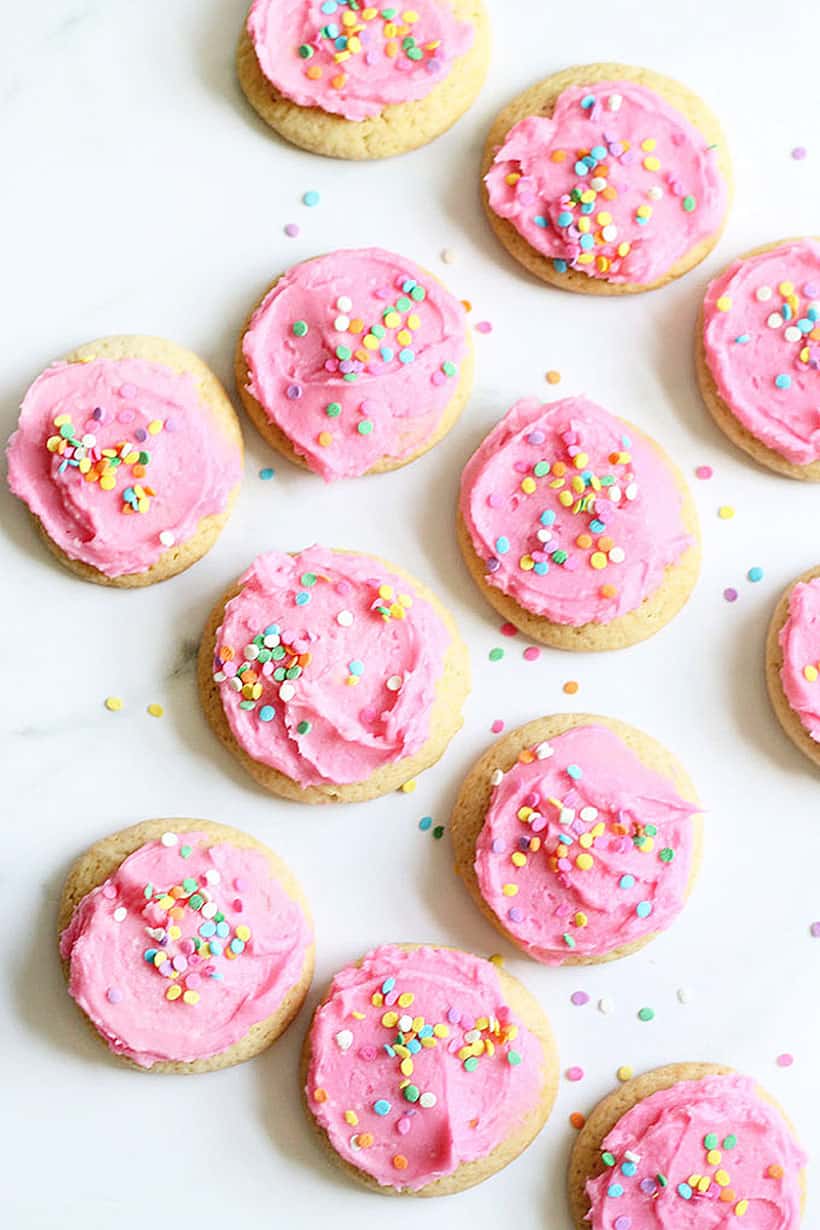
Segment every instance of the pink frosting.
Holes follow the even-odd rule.
[[[682,497],[669,466],[650,441],[586,398],[569,398],[543,405],[533,398],[517,402],[484,440],[464,468],[459,508],[477,554],[486,562],[486,580],[530,612],[556,623],[574,626],[607,622],[636,608],[663,582],[665,569],[676,563],[692,541],[682,522]]]
[[[252,759],[275,769],[302,785],[362,783],[381,767],[412,755],[428,741],[432,708],[451,638],[439,615],[412,587],[371,556],[339,553],[315,545],[293,556],[273,551],[258,557],[240,580],[241,592],[227,603],[216,639],[215,679],[220,685],[223,708],[235,740]]]
[[[812,739],[820,742],[820,577],[810,581],[796,583],[789,596],[788,616],[778,635],[783,658],[780,677],[784,692],[789,704]]]
[[[508,1137],[538,1104],[543,1083],[544,1053],[539,1039],[519,1023],[505,1004],[497,973],[491,963],[462,952],[424,946],[411,952],[385,945],[369,953],[358,967],[347,967],[334,978],[327,999],[318,1009],[309,1035],[311,1055],[306,1092],[311,1111],[341,1157],[385,1186],[415,1190],[455,1171],[460,1165],[486,1157]]]
[[[11,490],[25,502],[62,553],[111,577],[148,571],[170,547],[193,537],[202,518],[225,511],[231,493],[241,480],[242,451],[218,427],[192,376],[143,359],[96,359],[89,362],[57,362],[43,372],[25,394],[18,426],[8,445],[8,477]],[[111,449],[114,461],[103,455]]]
[[[708,286],[704,307],[704,341],[706,361],[721,397],[733,414],[758,440],[794,464],[806,465],[820,460],[820,241],[804,238],[761,254],[737,260]]]
[[[498,216],[508,219],[532,248],[553,260],[556,271],[577,270],[612,283],[649,284],[663,277],[688,251],[719,231],[727,206],[727,190],[713,149],[687,119],[655,92],[627,80],[566,88],[558,97],[552,117],[530,116],[516,124],[506,136],[485,179],[491,207]]]
[[[190,1062],[214,1056],[241,1040],[254,1025],[275,1014],[290,990],[302,977],[306,955],[313,942],[312,927],[299,905],[287,895],[261,851],[225,843],[212,844],[207,834],[192,831],[149,842],[127,857],[112,876],[81,899],[60,939],[60,954],[70,962],[69,991],[113,1051],[148,1069],[160,1061]]]
[[[630,1109],[607,1135],[602,1144],[607,1171],[585,1185],[591,1206],[588,1219],[593,1230],[715,1230],[742,1224],[745,1230],[797,1230],[801,1220],[801,1171],[807,1160],[779,1111],[760,1097],[752,1079],[733,1074],[707,1077],[697,1081],[683,1081],[654,1093]]]
[[[681,798],[669,780],[646,767],[615,733],[603,726],[589,725],[571,729],[525,753],[505,775],[496,769],[494,790],[476,846],[475,868],[482,895],[503,926],[532,957],[547,964],[559,965],[568,957],[598,957],[667,928],[684,906],[692,866],[693,840],[691,818],[697,809]]]
[[[419,452],[435,432],[456,390],[458,367],[466,352],[466,319],[463,305],[417,265],[381,249],[341,250],[297,265],[281,278],[254,314],[243,340],[243,352],[249,371],[248,389],[310,467],[327,480],[364,474],[384,457],[400,460]]]
[[[345,0],[253,0],[246,26],[263,74],[280,93],[300,106],[317,108],[355,122],[380,115],[387,105],[419,101],[448,74],[455,60],[469,51],[475,34],[471,23],[458,20],[445,0],[412,0],[412,5],[385,6],[362,3],[353,10]]]

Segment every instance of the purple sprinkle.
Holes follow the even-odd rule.
[[[133,411],[129,410],[123,410],[117,413],[117,420],[123,423],[128,423],[132,422],[135,416]]]
[[[582,1006],[589,1002],[590,996],[584,991],[574,991],[571,996],[571,1001],[574,1006]]]
[[[297,400],[301,398],[302,394],[302,387],[297,384],[293,384],[287,387],[287,397],[291,400]]]
[[[809,298],[814,298],[820,295],[820,288],[816,283],[808,282],[803,285],[802,289],[805,296]]]
[[[646,1194],[653,1194],[656,1190],[656,1184],[654,1180],[648,1177],[642,1179],[640,1185],[641,1190]]]
[[[547,822],[543,816],[539,814],[532,819],[530,825],[531,830],[536,833],[540,832],[547,826]]]
[[[495,557],[492,557],[487,560],[487,571],[491,573],[498,571],[501,566],[500,560]]]
[[[98,421],[102,421],[103,417],[103,411],[100,407],[96,407],[92,413],[92,418]]]
[[[142,428],[137,428],[134,433],[135,439],[139,442],[144,442],[147,438],[147,432]]]
[[[546,437],[544,432],[540,430],[533,430],[527,437],[527,443],[534,445],[540,445],[544,443]]]
[[[628,1215],[621,1215],[616,1218],[614,1224],[614,1230],[629,1230],[632,1224],[631,1219]]]
[[[813,938],[820,938],[820,921],[812,922],[810,929],[810,933]]]
[[[300,232],[300,227],[294,223],[289,223],[284,226],[284,232],[287,237],[297,237]]]
[[[447,1015],[447,1019],[449,1023],[454,1025],[458,1024],[461,1018],[461,1014],[459,1010],[453,1007],[448,1009]]]
[[[118,1004],[122,1002],[123,998],[123,993],[118,987],[109,987],[106,993],[106,997],[109,1003],[114,1004]]]
[[[508,916],[511,921],[517,923],[522,922],[524,917],[523,911],[518,907],[514,906],[509,909]]]
[[[494,838],[492,842],[491,848],[493,853],[498,854],[502,853],[504,850],[504,843],[502,839],[498,838]]]
[[[724,599],[728,602],[735,602],[738,597],[738,592],[735,588],[729,587],[723,591]]]
[[[801,161],[806,158],[807,152],[806,148],[802,146],[792,148],[791,157],[795,160]]]
[[[479,321],[475,326],[475,330],[480,333],[485,334],[492,332],[493,327],[490,321]]]

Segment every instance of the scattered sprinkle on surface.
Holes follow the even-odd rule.
[[[294,223],[289,223],[284,226],[284,232],[287,237],[294,238],[300,234],[300,227]]]
[[[777,1065],[784,1068],[792,1066],[794,1062],[794,1056],[787,1052],[785,1052],[778,1055],[776,1061]]]
[[[320,194],[317,190],[308,190],[303,195],[302,199],[305,206],[310,207],[314,207],[318,205],[321,199]]]
[[[161,718],[164,714],[164,707],[158,703],[152,703],[147,706],[147,713],[154,718]]]
[[[552,369],[546,372],[546,380],[549,384],[554,385],[559,384],[561,377],[559,371]]]
[[[535,646],[529,646],[523,650],[523,658],[527,661],[537,661],[541,656],[541,649]]]
[[[484,320],[476,323],[475,328],[476,331],[483,334],[490,334],[493,330],[493,325],[488,321]]]
[[[582,1129],[586,1122],[585,1116],[580,1112],[576,1111],[569,1114],[569,1121],[572,1127],[578,1130]]]
[[[578,1006],[582,1006],[588,1003],[590,998],[588,994],[584,991],[580,990],[572,993],[570,998],[573,1005]]]
[[[441,253],[441,259],[446,264],[453,264],[456,260],[456,254],[454,250],[448,247],[443,249]]]
[[[504,636],[511,638],[517,636],[517,628],[512,623],[506,622],[500,626],[499,632]]]
[[[620,1065],[616,1073],[617,1078],[620,1082],[624,1082],[630,1079],[633,1075],[633,1068],[628,1065]]]
[[[431,816],[425,816],[420,819],[418,826],[420,830],[425,831],[429,830],[432,826],[433,820]]]
[[[812,938],[820,938],[820,921],[814,921],[810,926],[810,934]]]
[[[412,793],[416,790],[417,784],[416,779],[411,779],[403,784],[400,788],[401,792],[406,793]]]
[[[575,695],[579,690],[580,684],[574,680],[568,680],[563,685],[562,691],[568,695]]]
[[[580,1066],[572,1066],[566,1070],[566,1078],[572,1082],[577,1082],[583,1079],[584,1071]]]
[[[116,712],[122,710],[124,702],[119,696],[108,696],[104,702],[106,709],[112,712]]]
[[[691,989],[686,987],[682,987],[677,990],[677,998],[680,1003],[685,1005],[691,1001],[692,995]]]
[[[791,156],[793,160],[800,161],[806,158],[807,154],[806,148],[802,146],[797,146],[791,149]]]
[[[500,734],[504,729],[505,725],[504,721],[500,719],[497,719],[492,722],[490,729],[492,734]]]
[[[649,1007],[642,1007],[638,1012],[638,1019],[643,1022],[649,1022],[653,1020],[655,1016],[655,1013],[653,1009]]]
[[[614,1010],[614,1001],[609,997],[606,996],[599,999],[598,1004],[598,1010],[604,1015],[610,1015]]]
[[[721,505],[718,509],[718,515],[720,519],[725,520],[733,518],[735,514],[735,509],[729,505]]]
[[[437,825],[433,830],[433,835],[434,839],[439,840],[441,839],[444,833],[445,829],[443,825]]]
[[[705,480],[710,479],[713,475],[713,468],[708,465],[700,465],[696,467],[695,472],[696,477],[701,480]]]
[[[726,601],[732,603],[736,601],[738,597],[738,591],[732,587],[726,587],[723,592],[723,596]]]
[[[504,656],[504,649],[499,647],[494,647],[489,652],[488,657],[491,662],[495,662],[501,660]]]
[[[753,566],[748,570],[747,575],[748,580],[753,583],[761,581],[764,576],[764,570],[758,566]]]
[[[259,477],[261,480],[268,481],[274,477],[275,471],[273,467],[265,467],[259,470]]]

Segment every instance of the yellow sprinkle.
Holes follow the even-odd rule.
[[[401,323],[401,318],[399,314],[395,312],[388,312],[384,318],[384,323],[387,328],[397,328]]]
[[[405,1076],[412,1076],[414,1069],[414,1065],[411,1058],[408,1057],[403,1059],[400,1065],[401,1073]]]
[[[572,505],[574,501],[574,497],[571,491],[564,490],[559,493],[558,499],[560,504],[565,507],[568,507]]]
[[[515,896],[518,892],[518,886],[511,883],[503,884],[502,891],[505,896]]]
[[[416,790],[417,784],[416,779],[412,779],[404,784],[400,787],[401,792],[406,793],[412,793]]]
[[[518,867],[522,867],[526,865],[526,856],[522,853],[517,851],[512,854],[511,860],[514,865]]]
[[[166,999],[173,1001],[179,998],[182,994],[182,988],[178,985],[170,985],[166,992]]]
[[[110,711],[115,712],[120,711],[123,707],[124,702],[120,697],[114,696],[110,696],[105,699],[105,707]]]
[[[168,930],[168,934],[169,938],[173,941],[180,939],[181,935],[181,928],[177,926],[171,926]]]
[[[716,302],[716,306],[719,311],[724,312],[729,311],[732,306],[732,299],[728,296],[725,295],[718,298]]]
[[[152,420],[147,426],[148,433],[152,435],[158,435],[163,429],[164,423],[159,420]]]
[[[113,476],[106,474],[100,480],[100,487],[104,490],[113,490],[117,482]]]
[[[713,1166],[717,1165],[721,1160],[721,1150],[713,1149],[707,1152],[706,1159],[709,1164]]]
[[[719,1169],[714,1176],[715,1182],[721,1187],[729,1186],[728,1185],[730,1181],[730,1177],[727,1171],[723,1169]]]
[[[619,244],[617,251],[619,256],[623,257],[627,255],[631,250],[631,243],[624,241]]]
[[[650,206],[643,204],[637,207],[636,213],[638,217],[647,218],[652,217],[652,210]]]
[[[607,556],[602,552],[593,552],[589,561],[593,569],[600,570],[604,569],[607,565]]]
[[[585,912],[579,911],[574,915],[574,924],[579,927],[585,927],[588,922],[588,917]]]
[[[345,1120],[350,1126],[355,1126],[359,1123],[358,1116],[354,1110],[346,1110],[344,1114]]]
[[[584,849],[591,849],[593,842],[593,838],[591,833],[584,833],[578,838],[580,846]]]
[[[366,1014],[358,1011],[352,1011],[351,1015],[354,1019],[361,1020],[366,1019]]]
[[[509,172],[505,177],[505,182],[510,186],[514,186],[518,181],[521,177],[519,173],[515,172]]]
[[[652,138],[646,138],[641,142],[641,149],[650,154],[656,147],[656,140]]]
[[[728,505],[719,506],[718,514],[721,519],[727,520],[733,518],[735,511],[733,507]]]
[[[399,343],[404,346],[409,346],[412,341],[412,335],[410,331],[406,329],[400,329],[396,336]]]
[[[784,281],[779,284],[778,289],[783,296],[788,296],[793,294],[794,290],[794,286],[792,282],[788,281]]]
[[[503,955],[497,953],[493,954],[488,958],[491,963],[498,967],[503,967],[504,963],[504,959]]]
[[[242,941],[247,942],[251,936],[250,928],[246,924],[242,924],[236,927],[236,937]]]
[[[624,1082],[632,1078],[633,1072],[632,1066],[627,1065],[622,1065],[617,1070],[616,1076],[619,1081]]]
[[[147,713],[151,716],[157,718],[163,717],[164,709],[162,705],[157,703],[152,703],[147,706]]]
[[[735,1206],[734,1211],[737,1217],[742,1217],[746,1213],[749,1206],[748,1200],[742,1198]]]
[[[407,319],[406,324],[407,328],[414,331],[419,330],[421,322],[419,316],[412,313]]]
[[[531,476],[527,476],[522,481],[520,485],[521,486],[521,490],[527,494],[531,494],[535,492],[537,488],[537,485],[535,481]]]
[[[707,1176],[703,1176],[699,1181],[697,1187],[700,1192],[704,1193],[708,1191],[711,1184],[711,1179]]]
[[[403,1008],[411,1006],[415,998],[414,993],[406,992],[400,995],[397,1002],[399,1006]]]
[[[578,855],[575,861],[580,870],[589,870],[594,864],[594,859],[589,853],[583,853]]]
[[[657,157],[649,156],[644,159],[644,166],[648,171],[655,172],[660,169],[660,161]]]
[[[810,682],[815,682],[818,677],[818,671],[816,667],[812,665],[806,665],[803,671],[805,679]]]

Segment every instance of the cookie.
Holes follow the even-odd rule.
[[[820,482],[820,431],[817,408],[820,391],[820,238],[796,238],[764,245],[741,256],[708,285],[696,333],[696,368],[702,396],[715,421],[730,440],[764,466],[789,477]]]
[[[227,1067],[254,1057],[273,1043],[297,1015],[311,983],[314,961],[313,925],[303,892],[285,864],[262,843],[232,827],[205,820],[147,820],[96,842],[71,868],[64,887],[58,915],[59,946],[69,991],[98,1037],[117,1055],[139,1069],[162,1073],[202,1073]]]
[[[446,435],[465,406],[472,386],[473,354],[464,307],[432,274],[402,257],[378,248],[337,251],[299,264],[277,280],[252,313],[237,346],[235,369],[240,398],[263,438],[290,459],[330,480],[392,470],[415,460]]]
[[[695,790],[685,771],[664,747],[640,731],[617,720],[585,714],[540,717],[497,740],[468,773],[453,809],[450,826],[457,870],[480,909],[507,939],[532,958],[547,965],[586,964],[614,960],[637,951],[666,929],[681,912],[692,889],[701,862],[702,824]]]
[[[775,713],[783,728],[795,746],[820,767],[820,565],[802,574],[785,592],[778,603],[769,626],[766,647],[766,677],[769,694]]]
[[[490,130],[482,166],[485,206],[493,230],[512,256],[535,276],[563,289],[601,295],[635,293],[658,288],[694,268],[715,246],[725,225],[731,198],[731,163],[719,123],[699,97],[677,82],[644,68],[607,63],[565,69],[521,94],[500,113]]]
[[[807,1160],[778,1104],[750,1078],[711,1063],[675,1063],[627,1081],[599,1103],[586,1120],[573,1148],[569,1169],[569,1196],[575,1230],[661,1230],[671,1226],[728,1225],[742,1216],[749,1230],[798,1230],[805,1198],[805,1168]]]
[[[346,0],[314,0],[296,5],[283,0],[253,0],[237,51],[239,80],[247,98],[263,120],[288,141],[311,152],[346,159],[374,159],[399,154],[426,144],[450,128],[473,103],[486,76],[490,47],[489,24],[482,0],[414,0],[413,8],[351,4]]]
[[[23,400],[18,426],[8,445],[8,486],[28,507],[47,546],[68,569],[86,580],[115,587],[142,587],[171,577],[190,567],[211,548],[225,524],[242,480],[243,443],[235,411],[217,378],[196,355],[166,340],[139,336],[112,336],[82,345],[48,367],[30,387]]]
[[[461,479],[457,535],[468,569],[485,598],[505,618],[533,639],[564,650],[605,650],[627,646],[653,635],[684,606],[696,582],[700,565],[699,527],[694,503],[680,472],[653,439],[584,397],[573,397],[542,405],[535,399],[519,400],[497,424],[468,461]]]
[[[469,689],[469,658],[449,612],[423,585],[403,571],[373,556],[314,546],[291,555],[273,551],[260,556],[214,608],[204,634],[199,657],[199,687],[205,714],[215,733],[261,786],[279,796],[302,802],[359,802],[396,790],[438,760],[462,724],[462,706]]]
[[[332,1158],[349,1174],[377,1193],[392,1195],[440,1196],[456,1193],[483,1181],[514,1160],[532,1141],[548,1118],[557,1093],[558,1057],[550,1026],[539,1004],[518,981],[490,961],[453,949],[421,945],[384,945],[336,975],[315,1014],[303,1048],[303,1077],[307,1114]]]

